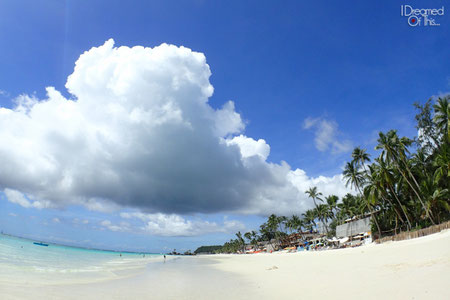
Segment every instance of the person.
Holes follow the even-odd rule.
[[[166,255],[164,255],[164,263],[166,260]]]

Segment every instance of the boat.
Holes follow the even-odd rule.
[[[32,243],[36,245],[48,247],[50,245],[40,242],[34,242]]]

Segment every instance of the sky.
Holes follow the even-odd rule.
[[[401,135],[412,137],[416,134],[413,103],[448,93],[450,89],[450,19],[444,1],[313,2],[287,1],[98,1],[7,1],[0,2],[0,228],[5,232],[35,239],[71,245],[120,250],[158,252],[194,250],[200,245],[221,244],[234,237],[234,232],[256,230],[270,213],[287,215],[300,214],[314,205],[303,192],[314,185],[325,195],[335,194],[341,197],[349,191],[341,177],[342,168],[355,146],[362,146],[373,156],[378,132],[396,128]],[[401,4],[417,8],[444,8],[444,16],[433,16],[440,26],[409,26],[407,17],[401,16]]]

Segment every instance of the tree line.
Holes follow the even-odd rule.
[[[415,117],[418,135],[412,139],[399,136],[397,130],[390,130],[386,132],[379,132],[375,149],[379,155],[372,157],[364,148],[356,147],[351,154],[351,161],[346,164],[342,174],[347,186],[352,188],[356,193],[346,195],[340,199],[335,194],[324,197],[317,187],[310,187],[306,193],[315,206],[300,216],[294,215],[290,217],[271,215],[260,227],[259,232],[253,231],[244,233],[238,232],[235,239],[231,239],[214,252],[233,253],[245,249],[245,244],[254,245],[262,241],[278,241],[289,234],[296,232],[316,232],[320,223],[322,230],[328,237],[334,236],[336,227],[347,219],[372,214],[372,232],[376,238],[409,230],[415,230],[450,220],[450,119],[449,95],[434,100],[430,99],[423,104],[414,103],[417,113]]]

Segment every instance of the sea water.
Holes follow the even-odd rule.
[[[148,263],[162,258],[160,254],[148,254],[136,253],[107,251],[79,248],[53,244],[48,244],[48,247],[32,244],[36,241],[0,234],[0,283],[35,284],[84,283],[113,279],[132,275],[144,270]]]

